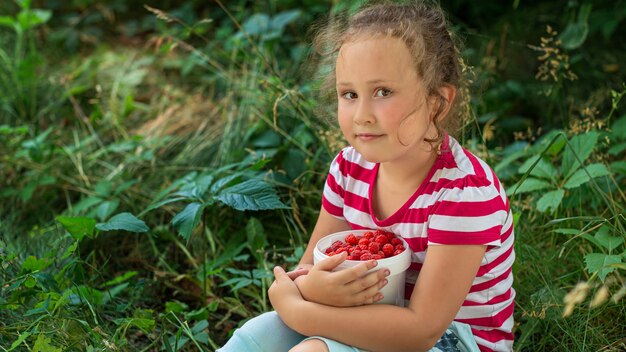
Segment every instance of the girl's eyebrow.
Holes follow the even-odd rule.
[[[393,83],[394,81],[395,80],[379,79],[375,79],[364,82],[367,84],[372,84],[389,83]],[[349,82],[337,82],[336,86],[348,86],[353,85]]]

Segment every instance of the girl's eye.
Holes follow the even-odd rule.
[[[375,95],[377,97],[386,97],[390,95],[392,91],[386,88],[380,88],[376,90]]]
[[[356,93],[352,92],[346,92],[342,94],[342,96],[344,99],[351,100],[358,98],[357,97]]]

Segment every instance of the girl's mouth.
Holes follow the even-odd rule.
[[[358,133],[360,134],[356,134],[356,138],[363,141],[369,141],[377,139],[383,136],[381,135],[383,134],[378,134],[362,133]]]

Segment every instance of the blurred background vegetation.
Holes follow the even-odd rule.
[[[344,145],[326,106],[316,98],[316,82],[307,63],[311,24],[331,13],[356,9],[359,1],[179,1],[10,0],[0,2],[0,350],[5,351],[213,351],[245,320],[271,308],[266,296],[273,265],[294,266],[302,253],[319,209],[323,182],[331,158]],[[440,0],[464,45],[462,52],[472,95],[460,138],[468,148],[490,163],[507,187],[516,219],[516,351],[623,351],[626,347],[626,215],[626,100],[626,1],[497,1]]]

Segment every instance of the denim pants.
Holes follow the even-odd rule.
[[[296,332],[283,323],[275,311],[265,313],[246,322],[241,328],[237,329],[225,345],[215,352],[286,352],[304,340],[312,338],[318,338],[325,342],[330,352],[361,352],[362,350],[333,340],[321,337],[307,337]],[[463,323],[453,322],[438,342],[429,352],[478,352],[479,350],[469,326]]]

